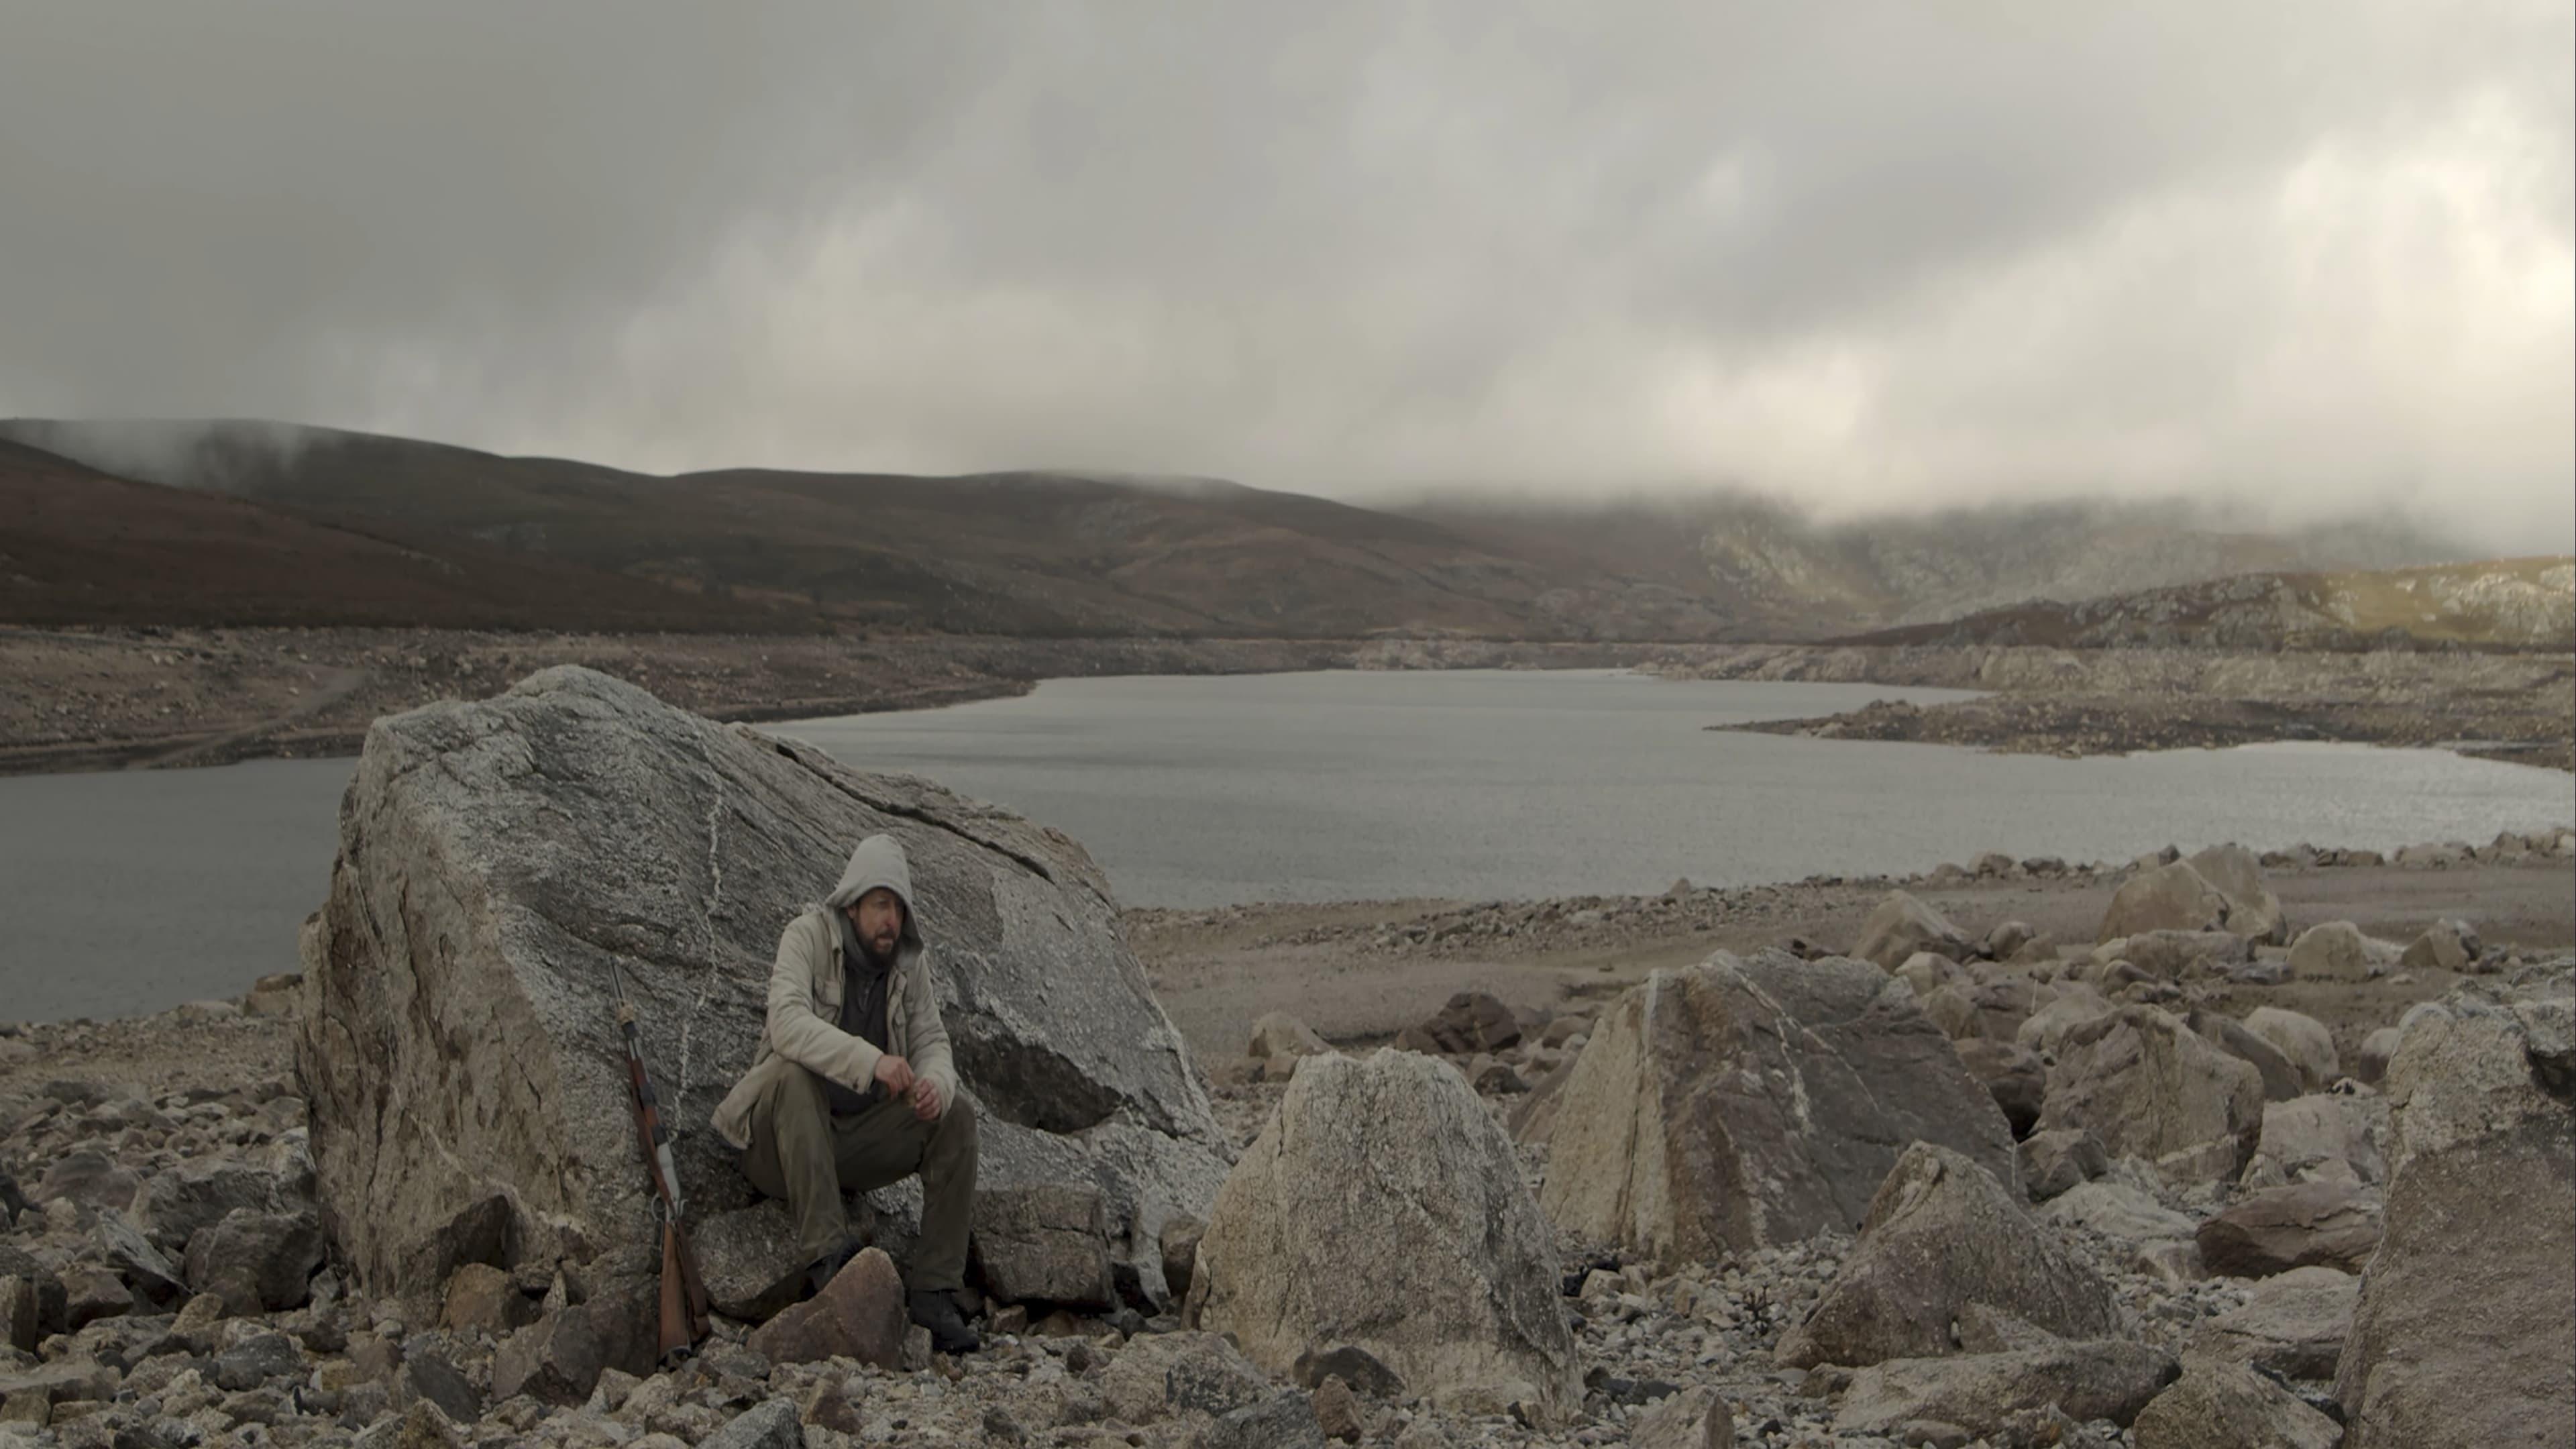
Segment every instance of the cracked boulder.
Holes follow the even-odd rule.
[[[1835,957],[1807,961],[1769,949],[1746,960],[1721,951],[1693,968],[1658,970],[1602,1013],[1563,1091],[1542,1201],[1551,1221],[1592,1241],[1613,1242],[1655,1258],[1713,1262],[1728,1253],[1856,1229],[1900,1155],[1917,1139],[1952,1149],[2020,1193],[2014,1138],[2002,1112],[1903,982],[1867,962]]]
[[[702,719],[601,673],[570,667],[544,670],[491,700],[440,703],[375,722],[344,800],[329,899],[304,932],[308,1011],[298,1022],[298,1055],[324,1222],[358,1282],[372,1293],[436,1294],[460,1264],[579,1263],[589,1281],[652,1278],[660,1266],[615,1019],[611,966],[622,967],[661,1098],[692,1220],[711,1220],[754,1204],[733,1152],[708,1125],[714,1106],[749,1065],[763,1025],[765,988],[780,932],[802,907],[828,891],[857,839],[884,831],[906,847],[934,978],[962,1080],[980,1105],[981,1186],[1092,1189],[1121,1288],[1150,1303],[1166,1301],[1159,1236],[1167,1218],[1205,1215],[1231,1155],[1181,1041],[1117,930],[1117,906],[1099,869],[1071,839],[914,777],[856,772],[807,744]],[[853,1221],[900,1249],[917,1194],[892,1193]],[[757,1264],[733,1264],[745,1283],[764,1276]]]

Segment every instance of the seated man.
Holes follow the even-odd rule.
[[[859,843],[832,894],[793,919],[783,932],[768,984],[766,1026],[751,1068],[717,1108],[712,1125],[743,1154],[742,1170],[760,1192],[787,1200],[794,1217],[808,1295],[819,1291],[855,1251],[843,1206],[843,1192],[867,1191],[919,1172],[923,1188],[922,1222],[906,1283],[911,1320],[928,1328],[940,1352],[967,1352],[979,1344],[953,1297],[962,1286],[977,1165],[977,1133],[972,1101],[959,1093],[952,1056],[929,976],[905,855],[896,840],[881,833]]]

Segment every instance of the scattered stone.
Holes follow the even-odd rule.
[[[1628,1441],[1634,1449],[1731,1449],[1737,1441],[1732,1411],[1726,1399],[1714,1389],[1703,1386],[1684,1390],[1664,1398],[1636,1421]]]
[[[1952,1044],[1920,1012],[1910,989],[1863,962],[1765,951],[1746,961],[1721,951],[1694,968],[1658,970],[1602,1014],[1565,1090],[1543,1195],[1550,1222],[1595,1241],[1613,1242],[1661,1258],[1711,1262],[1722,1254],[1854,1228],[1904,1146],[1918,1139],[1954,1149],[2019,1189],[2009,1126],[1991,1096],[1968,1074]]]
[[[486,1332],[498,1339],[533,1320],[537,1306],[517,1290],[510,1274],[489,1264],[474,1263],[461,1266],[449,1277],[441,1314],[441,1325],[453,1330]]]
[[[748,1346],[776,1364],[811,1363],[838,1356],[889,1369],[901,1365],[904,1336],[910,1323],[901,1276],[884,1251],[871,1246],[852,1257],[817,1296],[788,1308],[749,1335]]]
[[[782,1397],[769,1399],[734,1417],[713,1435],[701,1441],[699,1449],[802,1449],[805,1442],[804,1428],[797,1404],[791,1399]]]
[[[2467,922],[2453,918],[2438,920],[2405,949],[2399,963],[2408,970],[2439,969],[2452,972],[2465,972],[2473,970],[2483,950],[2479,934]]]
[[[1986,1304],[2067,1339],[2119,1335],[2126,1326],[2112,1286],[2032,1221],[2012,1190],[1962,1154],[1919,1142],[1908,1148],[1872,1201],[1857,1244],[1807,1319],[1784,1335],[1774,1356],[1782,1366],[1807,1368],[1824,1362],[1850,1366],[1949,1353],[1952,1325],[1968,1303]]]
[[[492,1361],[492,1392],[503,1401],[523,1394],[552,1405],[577,1405],[590,1396],[609,1356],[586,1305],[576,1305],[549,1311],[499,1344]]]
[[[1293,1366],[1291,1377],[1299,1386],[1319,1390],[1325,1378],[1338,1378],[1354,1390],[1371,1398],[1392,1401],[1406,1397],[1404,1382],[1389,1366],[1365,1350],[1349,1344],[1320,1353],[1301,1354]]]
[[[188,1289],[180,1268],[171,1262],[117,1211],[103,1212],[92,1233],[105,1261],[144,1299],[166,1304],[186,1297]]]
[[[1187,1332],[1149,1336],[1130,1343],[1109,1365],[1101,1384],[1107,1411],[1125,1422],[1143,1424],[1172,1413],[1193,1410],[1215,1414],[1256,1403],[1273,1390],[1268,1379],[1224,1338],[1214,1333]]]
[[[1927,951],[1957,961],[1976,953],[1977,942],[1926,904],[1902,890],[1889,894],[1864,921],[1850,957],[1873,964],[1892,974],[1914,954]]]
[[[2241,1365],[2196,1361],[2187,1364],[2181,1378],[2138,1412],[2131,1437],[2136,1449],[2339,1449],[2342,1427],[2264,1375]]]
[[[131,1313],[135,1305],[133,1295],[118,1275],[102,1268],[75,1263],[56,1275],[66,1294],[64,1322],[67,1330],[75,1333],[90,1323]]]
[[[1854,1376],[1832,1423],[1837,1434],[1889,1434],[1908,1420],[1935,1420],[1958,1425],[1973,1435],[1994,1434],[2015,1414],[2054,1408],[2077,1420],[2110,1420],[2125,1427],[2180,1371],[2172,1356],[2144,1344],[2103,1339],[2008,1353],[1891,1361],[1861,1369]]]
[[[2210,1182],[2233,1178],[2258,1137],[2263,1096],[2258,1069],[2211,1046],[2171,1015],[2151,1007],[2127,1006],[2067,1030],[2050,1074],[2039,1130],[2073,1128],[2091,1131],[2114,1156],[2142,1156],[2175,1182]]]
[[[1254,1403],[1222,1413],[1193,1440],[1194,1449],[1323,1449],[1328,1442],[1308,1395],[1296,1390],[1279,1390]]]
[[[2149,931],[2217,931],[2227,927],[2230,907],[2226,897],[2190,864],[2177,862],[2142,872],[2117,889],[2100,925],[2096,940],[2105,942]]]
[[[1287,1012],[1275,1011],[1263,1015],[1252,1027],[1246,1055],[1256,1058],[1319,1055],[1330,1052],[1332,1048],[1300,1019]]]
[[[276,1377],[300,1374],[304,1368],[303,1356],[291,1339],[282,1333],[265,1332],[255,1334],[215,1357],[212,1378],[221,1388],[232,1391],[250,1390]]]
[[[1356,1344],[1395,1369],[1412,1391],[1435,1404],[1520,1402],[1541,1418],[1561,1418],[1581,1403],[1574,1349],[1557,1302],[1552,1231],[1522,1180],[1512,1146],[1462,1078],[1443,1064],[1404,1052],[1382,1051],[1366,1059],[1319,1057],[1290,1085],[1273,1118],[1230,1174],[1209,1217],[1187,1303],[1192,1325],[1237,1336],[1252,1362],[1284,1374],[1315,1343]]]
[[[1313,1392],[1312,1407],[1317,1424],[1327,1438],[1356,1444],[1365,1436],[1366,1428],[1359,1405],[1350,1387],[1339,1376],[1327,1376]]]

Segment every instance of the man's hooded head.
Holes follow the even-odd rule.
[[[923,944],[913,897],[907,857],[894,837],[880,833],[863,839],[854,850],[838,882],[824,903],[850,920],[856,939],[863,948],[881,960],[892,960],[898,952],[917,953]],[[854,919],[850,908],[858,907]]]

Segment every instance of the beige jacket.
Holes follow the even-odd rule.
[[[750,1069],[716,1108],[711,1121],[716,1131],[738,1150],[748,1145],[751,1106],[791,1067],[803,1067],[855,1091],[866,1092],[884,1052],[838,1027],[844,992],[843,936],[836,915],[878,885],[892,889],[905,904],[904,928],[888,987],[888,1044],[917,1074],[935,1081],[943,1106],[956,1100],[958,1088],[952,1054],[931,981],[905,854],[893,837],[876,834],[859,843],[832,894],[795,917],[783,931],[768,982],[765,1026]]]

